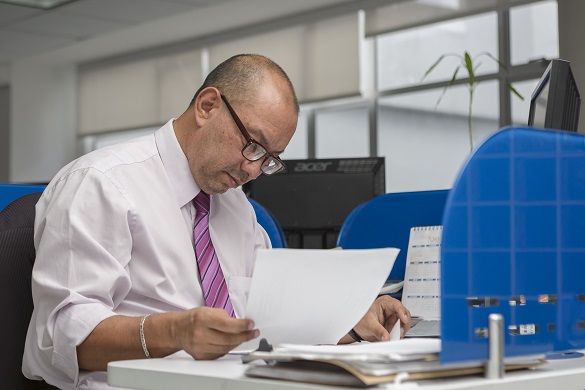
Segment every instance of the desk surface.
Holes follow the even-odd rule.
[[[221,389],[226,390],[297,390],[301,389],[320,390],[332,390],[336,387],[294,382],[263,379],[246,377],[244,373],[247,366],[242,364],[238,356],[228,356],[214,361],[196,361],[190,358],[149,359],[113,362],[108,365],[108,381],[110,385],[135,389],[152,390],[204,389],[209,390]],[[405,382],[399,385],[389,384],[380,387],[386,389],[405,389],[420,388],[426,390],[447,390],[464,389],[487,390],[516,390],[523,387],[535,390],[561,389],[566,390],[585,390],[585,357],[580,358],[553,360],[546,364],[535,369],[509,373],[501,380],[490,380],[477,376],[464,377],[452,379],[412,382]],[[352,390],[358,388],[338,387],[340,389]]]

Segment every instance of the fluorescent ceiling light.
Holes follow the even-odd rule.
[[[43,9],[49,9],[74,1],[78,0],[0,0],[0,3],[6,3],[15,5],[31,7]]]

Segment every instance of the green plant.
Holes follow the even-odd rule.
[[[468,82],[466,83],[469,93],[468,122],[468,130],[469,134],[470,150],[473,148],[472,129],[472,111],[474,92],[479,83],[475,77],[477,70],[481,65],[481,62],[477,61],[482,57],[486,57],[496,62],[500,68],[506,70],[504,64],[491,54],[487,52],[483,52],[473,57],[465,50],[463,56],[455,53],[449,53],[441,55],[429,68],[425,73],[422,79],[423,81],[446,57],[455,57],[460,60],[454,71],[449,84],[444,87],[440,96],[436,104],[435,109],[439,104],[448,89],[454,85],[460,70],[465,69],[468,74]],[[505,82],[507,86],[519,99],[524,100],[524,98],[509,82]]]

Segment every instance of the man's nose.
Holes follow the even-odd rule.
[[[264,160],[264,158],[260,158],[259,160],[253,161],[245,160],[242,166],[242,168],[248,175],[251,181],[255,179],[262,174],[261,167]]]

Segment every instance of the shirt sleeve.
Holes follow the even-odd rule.
[[[95,169],[90,168],[74,171],[46,190],[37,206],[35,225],[35,245],[37,253],[32,279],[32,290],[36,314],[35,321],[38,348],[49,356],[54,367],[67,375],[78,385],[80,378],[76,349],[100,322],[115,314],[114,310],[129,292],[131,285],[126,268],[132,253],[132,211],[120,186]]]

